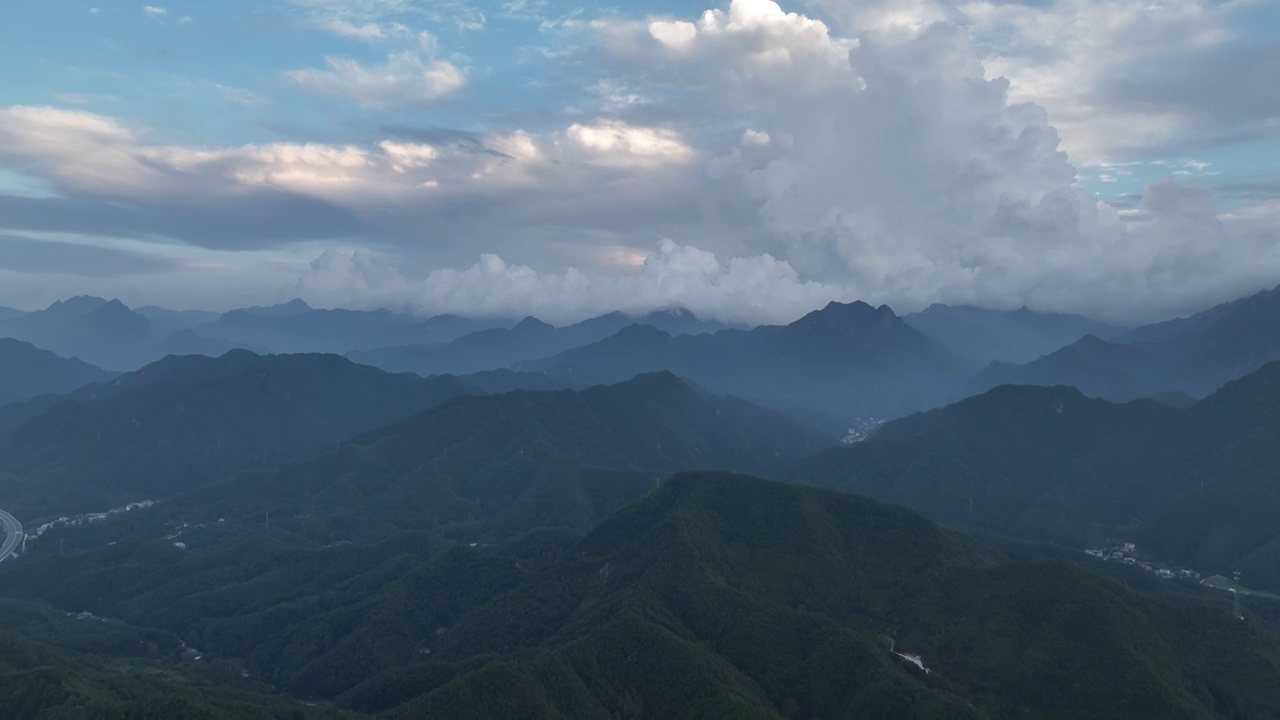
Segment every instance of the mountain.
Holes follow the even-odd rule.
[[[518,365],[518,369],[545,372],[583,382],[605,382],[639,372],[667,370],[689,378],[713,392],[739,396],[760,404],[803,414],[810,418],[834,416],[833,427],[861,416],[894,416],[940,404],[952,398],[971,371],[970,366],[901,320],[886,305],[876,309],[864,303],[833,303],[786,326],[767,326],[748,331],[727,329],[713,334],[674,336],[649,326],[631,326],[602,341],[563,352],[555,356]]]
[[[25,312],[12,308],[0,306],[0,321],[9,320],[24,315]]]
[[[158,638],[179,636],[231,670],[211,690],[242,682],[357,713],[393,718],[885,717],[902,718],[1262,718],[1280,715],[1280,642],[1255,622],[1232,620],[1220,601],[1158,599],[1067,563],[1015,561],[910,512],[864,498],[726,474],[680,473],[579,538],[541,531],[498,546],[444,545],[407,533],[370,544],[304,545],[305,533],[282,528],[228,529],[235,521],[178,529],[182,549],[146,521],[159,507],[134,520],[105,521],[116,539],[90,527],[71,537],[97,546],[67,553],[47,552],[1,569],[5,593],[79,607],[149,630]]]
[[[700,320],[685,310],[652,313],[636,318],[617,312],[594,318],[560,329],[529,316],[511,328],[492,328],[465,335],[450,342],[390,347],[348,354],[353,360],[394,372],[412,372],[425,376],[436,374],[462,374],[508,368],[522,361],[531,360],[602,340],[635,323],[648,324],[674,334],[697,334],[725,329],[725,325]]]
[[[1124,329],[1077,315],[1035,312],[1024,306],[1014,311],[1003,311],[967,306],[951,306],[935,304],[922,311],[904,316],[905,322],[938,342],[955,355],[981,362],[1026,363],[1089,335],[1107,339],[1122,335]]]
[[[193,310],[185,311],[175,311],[153,306],[143,306],[135,311],[149,320],[153,331],[159,338],[190,330],[196,327],[216,321],[220,313]]]
[[[1168,388],[1176,386],[1175,374],[1165,356],[1140,346],[1110,343],[1094,335],[1088,335],[1069,345],[1023,365],[993,362],[977,374],[969,383],[968,393],[977,394],[1005,384],[1049,386],[1064,385],[1075,387],[1087,395],[1123,401],[1169,392]]]
[[[1280,287],[1207,310],[1191,317],[1138,328],[1109,343],[1092,336],[1022,366],[993,364],[976,376],[969,389],[979,391],[1007,382],[1047,385],[1063,384],[1078,387],[1087,393],[1114,400],[1124,400],[1145,395],[1180,393],[1202,398],[1228,382],[1241,377],[1280,357]]]
[[[161,358],[173,355],[201,355],[209,357],[218,357],[234,350],[240,349],[262,354],[270,354],[269,350],[263,347],[250,344],[237,345],[224,340],[203,338],[190,328],[176,331],[162,339],[153,346],[152,355]]]
[[[40,349],[30,344],[9,338],[0,338],[0,405],[37,397],[41,395],[65,393],[90,383],[107,381],[114,374],[79,360],[62,358],[51,352]]]
[[[150,360],[149,347],[153,341],[150,323],[144,316],[135,313],[117,300],[81,296],[57,302],[45,309],[0,321],[0,337],[6,336],[25,341],[66,357],[77,357],[87,362],[109,369],[132,369]]]
[[[485,330],[510,328],[514,323],[503,320],[463,318],[455,315],[441,315],[422,320],[415,320],[408,323],[387,328],[371,336],[361,346],[354,346],[349,350],[369,350],[416,345],[428,345],[438,343],[447,343],[467,335]]]
[[[233,344],[239,347],[260,347],[276,353],[328,352],[340,354],[401,343],[420,342],[448,342],[467,334],[496,327],[505,327],[503,321],[466,319],[454,316],[439,316],[424,320],[383,309],[370,311],[338,309],[313,309],[300,299],[283,305],[248,308],[225,313],[212,322],[193,328],[201,336]]]
[[[290,301],[270,306],[254,306],[234,311],[259,317],[276,318],[283,318],[304,316],[313,312],[313,308],[302,299],[295,299]]]
[[[330,718],[351,717],[336,711],[298,707],[297,703],[265,692],[248,681],[237,682],[224,673],[218,679],[222,687],[214,687],[214,673],[203,663],[184,655],[184,645],[174,634],[131,626],[86,614],[59,612],[40,605],[0,599],[0,701],[7,718],[129,718],[133,720],[170,720],[174,718],[233,718],[247,720],[268,720],[281,717]]]
[[[200,356],[170,357],[107,383],[85,386],[0,436],[0,491],[6,510],[30,519],[53,513],[103,511],[139,499],[157,500],[246,470],[266,468],[313,454],[351,436],[474,390],[456,378],[423,379],[407,375],[391,375],[330,355],[261,356],[237,350],[215,359]]]
[[[1144,400],[1121,404],[1088,398],[1073,388],[1004,386],[948,407],[886,424],[869,441],[820,453],[790,476],[794,481],[857,492],[917,509],[938,521],[1060,543],[1078,549],[1134,542],[1151,560],[1194,569],[1207,575],[1241,569],[1255,586],[1280,590],[1280,530],[1273,521],[1280,513],[1280,363],[1271,363],[1192,406],[1179,408]]]
[[[408,322],[407,318],[386,310],[366,311],[342,310],[313,310],[299,300],[287,305],[270,308],[255,308],[231,311],[220,316],[216,321],[194,328],[199,336],[240,346],[251,345],[266,348],[276,353],[296,353],[321,352],[341,354],[364,345],[367,339],[391,328]]]
[[[383,534],[392,528],[436,530],[451,537],[491,540],[507,538],[534,527],[589,528],[613,510],[653,488],[656,481],[674,471],[689,468],[739,470],[778,477],[805,457],[833,443],[835,439],[785,417],[735,399],[706,396],[667,372],[582,391],[513,392],[502,395],[459,397],[406,419],[343,442],[340,449],[282,469],[274,475],[225,492],[216,514],[230,516],[269,510],[275,518],[314,517],[315,533]]]

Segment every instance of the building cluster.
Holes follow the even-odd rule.
[[[1086,554],[1103,561],[1116,562],[1139,568],[1165,579],[1181,579],[1199,583],[1202,575],[1196,571],[1142,559],[1138,557],[1136,543],[1127,542],[1113,547],[1101,549],[1086,549]]]

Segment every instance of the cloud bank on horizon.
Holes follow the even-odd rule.
[[[738,322],[787,321],[828,301],[859,299],[908,311],[936,302],[1079,312],[1116,320],[1141,320],[1193,310],[1280,282],[1280,106],[1280,11],[1258,0],[1055,0],[1031,3],[916,0],[736,0],[712,7],[681,1],[599,12],[548,0],[425,3],[402,0],[297,0],[252,4],[236,1],[211,9],[191,1],[160,6],[100,5],[61,25],[42,9],[0,33],[1,60],[33,71],[0,87],[0,273],[0,304],[35,305],[82,291],[174,306],[222,307],[299,296],[317,305],[539,317],[563,323],[599,313],[684,306],[705,317]]]

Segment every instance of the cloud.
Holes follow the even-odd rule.
[[[164,16],[168,14],[169,10],[163,7],[151,6],[143,6],[142,9],[144,13],[154,16]]]
[[[316,21],[318,26],[328,31],[345,38],[367,42],[377,41],[385,39],[394,32],[377,23],[369,22],[357,25],[347,20],[336,18],[327,18]]]
[[[700,15],[631,18],[614,15],[557,26],[579,50],[557,61],[591,103],[538,119],[538,131],[385,128],[357,143],[272,143],[195,147],[160,142],[124,120],[88,112],[26,107],[0,109],[0,162],[55,188],[58,199],[0,199],[0,227],[81,231],[97,223],[103,234],[170,239],[226,250],[299,245],[339,248],[308,269],[300,290],[336,302],[394,302],[433,311],[475,307],[570,319],[597,309],[684,304],[725,319],[775,319],[834,297],[883,302],[905,312],[934,302],[1073,311],[1132,321],[1194,309],[1275,284],[1280,275],[1277,205],[1264,186],[1212,189],[1168,177],[1109,205],[1083,190],[1069,148],[1117,179],[1124,168],[1106,159],[1121,147],[1151,146],[1198,125],[1247,124],[1272,106],[1264,91],[1247,107],[1235,91],[1218,90],[1233,109],[1180,108],[1176,91],[1156,80],[1125,107],[1104,92],[1110,76],[1151,55],[1157,33],[1183,29],[1205,58],[1220,57],[1226,9],[1190,0],[1141,7],[1127,0],[1108,6],[1092,0],[997,4],[824,2],[826,22],[763,0],[734,0]],[[332,59],[326,69],[299,70],[293,79],[312,89],[381,108],[428,104],[460,89],[428,78],[439,63],[415,34],[415,46],[378,67]],[[338,16],[358,29],[371,22],[387,28],[408,6],[372,4],[366,11]],[[1223,196],[1237,200],[1230,212],[1216,210]]]
[[[93,277],[118,277],[179,268],[179,263],[169,258],[96,245],[48,239],[40,239],[0,233],[0,269],[29,273],[49,273]]]
[[[215,88],[224,98],[233,103],[246,106],[261,105],[267,102],[264,98],[250,91],[244,89],[215,84]]]
[[[295,288],[297,295],[316,305],[354,307],[398,307],[426,315],[448,313],[476,316],[513,317],[529,314],[562,325],[616,310],[637,315],[654,310],[686,308],[703,318],[739,323],[787,322],[831,300],[846,299],[846,288],[802,281],[789,265],[765,254],[721,262],[714,254],[665,239],[634,273],[622,276],[591,274],[572,268],[557,273],[541,273],[528,266],[509,264],[497,255],[486,254],[475,264],[463,270],[439,269],[414,282],[397,271],[394,260],[364,250],[347,253],[328,251],[315,260]]]
[[[346,98],[367,106],[380,107],[399,107],[429,104],[462,88],[466,81],[466,73],[448,61],[441,60],[427,61],[416,52],[406,51],[390,55],[384,65],[366,66],[351,58],[333,57],[326,58],[327,70],[307,69],[289,71],[287,75],[293,82],[314,92]]]

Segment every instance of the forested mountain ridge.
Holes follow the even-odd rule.
[[[27,517],[104,510],[135,500],[159,499],[247,469],[268,467],[314,454],[343,439],[463,393],[481,392],[452,377],[424,379],[408,375],[392,375],[330,355],[263,356],[236,350],[219,358],[171,357],[102,384],[87,386],[63,398],[40,402],[34,413],[0,436],[0,488],[10,511]]]
[[[533,535],[495,547],[444,546],[405,534],[374,544],[303,549],[281,529],[236,540],[221,526],[189,531],[186,551],[128,539],[99,550],[38,557],[2,570],[10,593],[74,598],[99,612],[175,633],[244,666],[250,679],[314,702],[329,699],[347,710],[397,717],[542,718],[685,717],[764,718],[800,717],[993,718],[1024,714],[1046,718],[1186,718],[1280,717],[1280,646],[1273,635],[1214,606],[1158,600],[1061,562],[1015,562],[911,512],[855,496],[719,473],[685,473],[611,516],[583,538]]]
[[[655,373],[610,386],[596,386],[583,391],[515,392],[499,395],[458,397],[431,409],[343,442],[339,450],[282,468],[277,474],[223,491],[217,512],[234,515],[269,510],[278,518],[305,517],[315,527],[359,536],[396,529],[430,529],[471,540],[501,540],[538,527],[589,528],[609,513],[653,488],[662,477],[685,468],[734,469],[778,477],[810,453],[835,443],[834,438],[781,415],[736,399],[706,396],[670,373]]]
[[[820,453],[790,476],[794,481],[854,491],[918,509],[936,520],[1062,543],[1077,548],[1122,540],[1136,542],[1158,559],[1212,572],[1229,572],[1239,564],[1260,586],[1280,587],[1275,548],[1280,534],[1273,524],[1280,507],[1280,363],[1271,363],[1194,405],[1179,409],[1144,400],[1121,404],[1088,398],[1071,387],[1004,386],[948,407],[886,424],[869,442]]]

